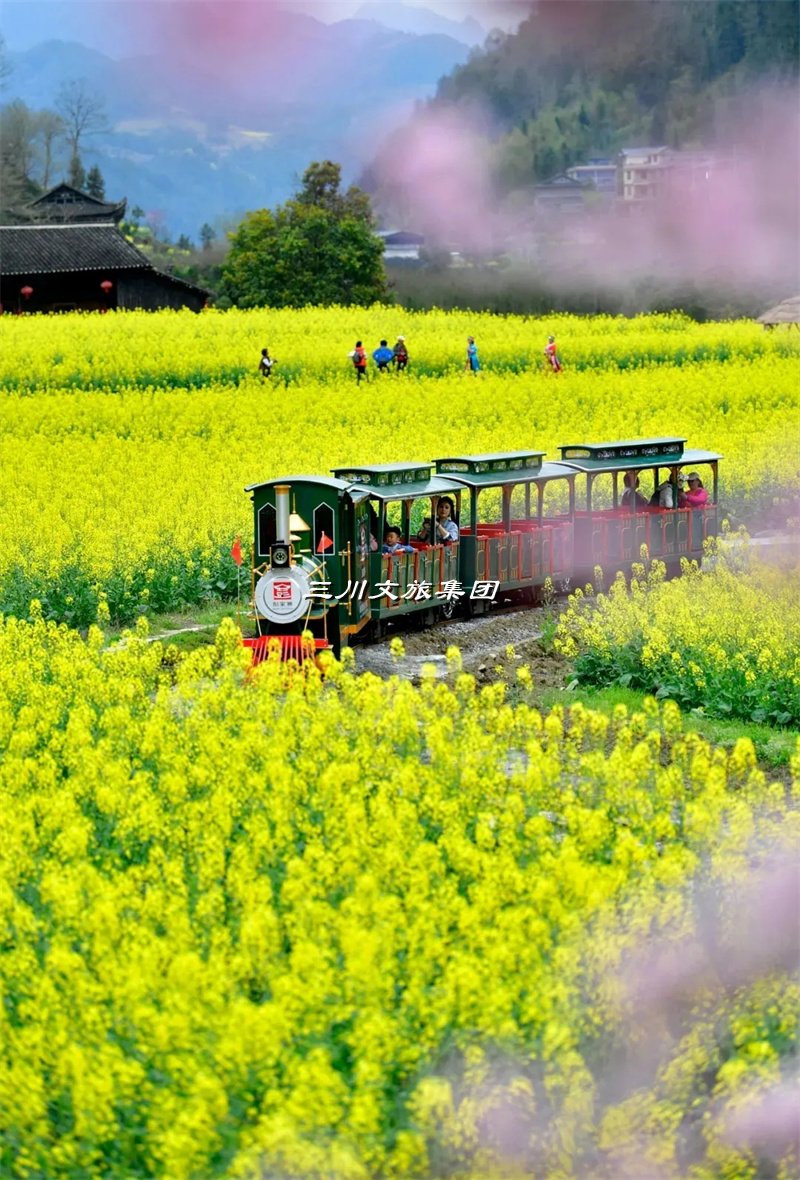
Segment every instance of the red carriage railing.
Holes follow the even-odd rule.
[[[508,533],[501,524],[479,524],[476,539],[476,580],[495,581],[512,585],[519,583],[542,584],[547,577],[557,579],[567,575],[571,569],[573,532],[571,521],[546,521],[540,525],[538,521],[514,520]]]
[[[640,560],[643,545],[650,557],[671,558],[702,554],[705,539],[717,532],[717,505],[707,505],[701,508],[651,509],[634,514],[619,510],[603,510],[591,513],[580,511],[575,513],[575,566],[582,570],[597,565],[609,570],[615,563],[628,564]]]

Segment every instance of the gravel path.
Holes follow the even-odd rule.
[[[356,668],[383,676],[396,674],[412,680],[419,679],[423,664],[433,664],[442,678],[447,674],[446,649],[454,645],[460,649],[464,669],[482,678],[493,678],[494,667],[498,660],[504,660],[507,645],[512,645],[520,663],[540,662],[541,655],[540,641],[547,616],[546,609],[529,607],[500,611],[470,620],[458,619],[419,631],[397,632],[404,644],[405,656],[398,661],[390,654],[391,637],[377,643],[355,647]],[[553,608],[553,614],[559,610],[560,604]]]

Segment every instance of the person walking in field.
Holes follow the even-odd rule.
[[[467,358],[465,364],[465,371],[470,371],[473,373],[479,372],[480,368],[477,346],[473,337],[468,335],[467,340]]]
[[[404,336],[399,335],[393,350],[394,363],[396,372],[404,371],[407,369],[409,358]]]
[[[548,342],[544,351],[545,356],[552,372],[557,373],[562,372],[562,366],[558,358],[555,337],[551,334],[548,338]]]
[[[375,349],[372,355],[379,372],[384,372],[388,371],[389,364],[393,361],[394,354],[392,349],[388,347],[387,341],[382,339],[378,348]]]
[[[361,340],[357,341],[354,349],[350,356],[354,364],[358,385],[366,374],[367,366],[367,356]]]
[[[272,368],[275,362],[274,358],[270,357],[268,348],[264,347],[261,351],[261,355],[259,363],[259,372],[263,378],[270,378]]]

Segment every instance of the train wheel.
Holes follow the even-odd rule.
[[[456,604],[454,600],[446,600],[440,605],[439,610],[441,619],[448,621],[452,619],[454,615],[456,607]]]

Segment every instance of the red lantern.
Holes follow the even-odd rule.
[[[100,283],[101,289],[107,297],[109,295],[113,287],[113,283],[109,280],[106,279]]]
[[[20,288],[20,293],[26,301],[29,299],[33,293],[33,288],[27,285]]]

